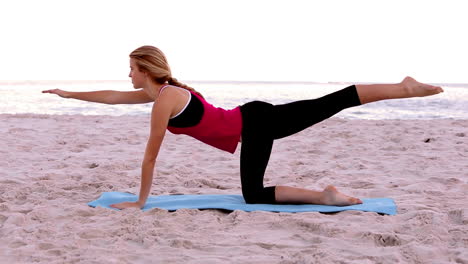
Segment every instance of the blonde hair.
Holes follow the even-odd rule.
[[[191,91],[197,94],[202,97],[204,97],[194,89],[180,82],[176,79],[172,77],[171,71],[169,65],[165,56],[163,52],[159,49],[153,46],[143,46],[136,49],[129,54],[130,58],[134,59],[140,71],[148,73],[155,83],[161,84],[168,83],[168,84],[183,88],[187,90]]]

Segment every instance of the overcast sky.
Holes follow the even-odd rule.
[[[124,80],[128,78],[128,53],[142,45],[153,45],[162,49],[167,56],[175,78],[183,80],[285,81],[346,81],[385,82],[398,81],[408,74],[424,82],[468,83],[468,18],[466,1],[407,1],[403,0],[381,1],[370,0],[310,1],[257,1],[253,0],[221,1],[194,0],[190,1],[123,1],[91,0],[69,1],[57,0],[25,1],[17,0],[0,2],[0,80]]]

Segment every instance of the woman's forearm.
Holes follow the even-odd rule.
[[[117,92],[118,91],[107,90],[104,90],[100,91],[80,92],[67,92],[67,94],[66,98],[71,98],[86,101],[99,103],[112,104],[111,99],[113,94]]]
[[[155,161],[143,161],[142,166],[141,182],[139,198],[137,202],[142,207],[144,206],[149,195],[151,189],[155,165]]]

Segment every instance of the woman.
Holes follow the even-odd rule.
[[[274,105],[258,101],[251,102],[231,110],[216,108],[206,102],[198,92],[173,78],[166,58],[160,50],[152,46],[143,46],[130,53],[130,75],[134,88],[143,90],[124,92],[114,91],[70,92],[57,89],[42,92],[56,94],[62,97],[109,104],[133,104],[154,102],[151,117],[151,130],[142,165],[141,187],[138,201],[111,205],[115,208],[122,209],[132,207],[143,208],[150,192],[157,155],[167,129],[176,134],[186,134],[217,148],[233,153],[241,140],[240,171],[243,197],[247,203],[287,203],[304,204],[347,205],[363,203],[360,199],[344,195],[331,185],[320,191],[283,186],[263,187],[263,178],[270,155],[273,141],[296,133],[337,113],[346,108],[386,99],[429,96],[443,92],[442,88],[420,83],[410,77],[406,77],[401,83],[391,84],[353,85],[336,92],[317,99],[299,101],[281,105]]]

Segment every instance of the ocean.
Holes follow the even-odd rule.
[[[72,99],[66,99],[50,94],[41,94],[43,90],[59,88],[63,90],[78,91],[110,90],[129,91],[134,90],[130,81],[32,81],[12,82],[2,81],[0,85],[0,114],[22,114],[26,113],[56,115],[109,115],[113,116],[128,115],[150,115],[152,104],[126,105],[110,105],[86,102]],[[286,103],[297,100],[310,99],[319,97],[350,85],[350,83],[317,83],[279,82],[231,82],[199,81],[193,82],[187,81],[186,83],[203,94],[208,101],[216,106],[229,109],[253,100],[261,100],[276,104]],[[432,97],[390,100],[382,101],[344,110],[335,116],[348,119],[368,119],[372,120],[393,119],[468,119],[468,85],[458,84],[437,84],[444,88],[445,92]]]

